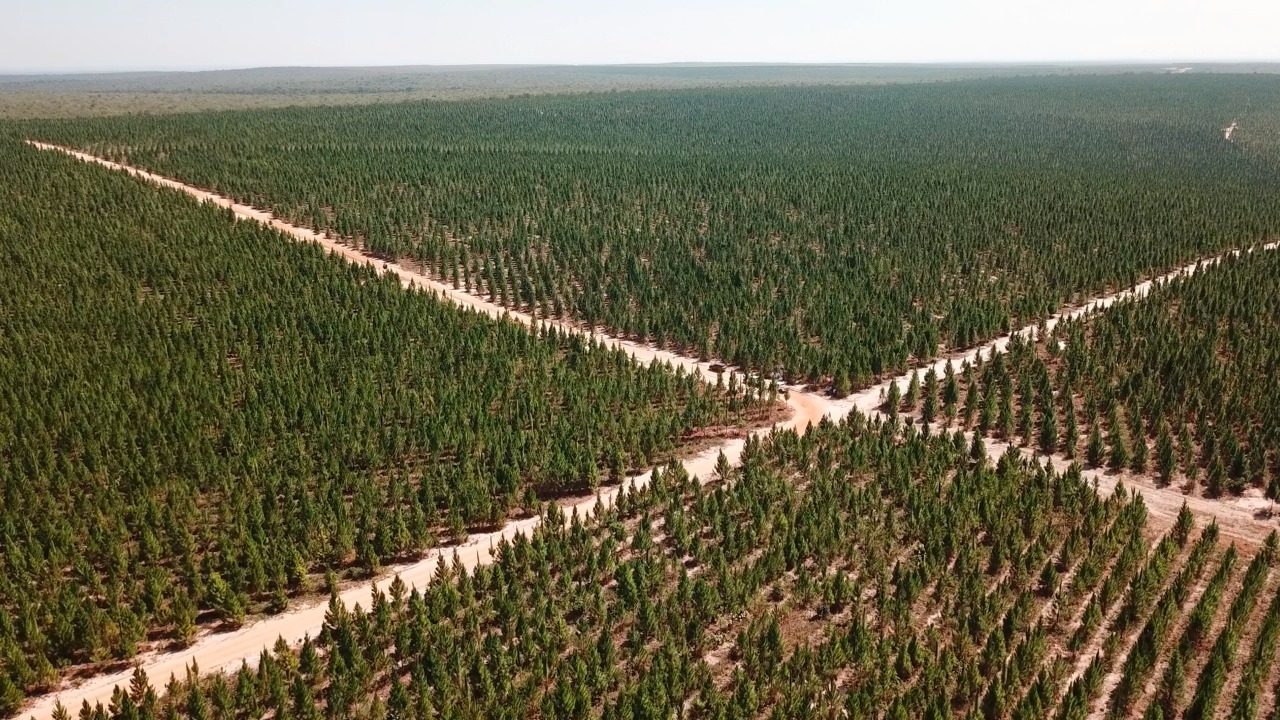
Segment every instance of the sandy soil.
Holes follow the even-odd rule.
[[[1242,553],[1237,559],[1222,593],[1221,599],[1204,634],[1186,659],[1184,667],[1185,686],[1176,700],[1177,714],[1181,716],[1193,699],[1199,677],[1204,666],[1208,661],[1213,646],[1224,627],[1230,613],[1230,609],[1242,587],[1246,569],[1252,558]],[[1168,664],[1167,656],[1158,676],[1153,676],[1149,682],[1154,682],[1156,688],[1147,701],[1148,706],[1159,698],[1158,688]],[[1202,585],[1207,582],[1217,568],[1210,568],[1203,579]],[[1136,707],[1130,711],[1130,717],[1138,717]],[[1228,672],[1232,674],[1238,673],[1238,669],[1229,667]],[[1187,611],[1193,609],[1196,605],[1186,605]],[[1226,704],[1228,708],[1232,699],[1228,698]],[[1176,643],[1170,647],[1176,647]]]
[[[1220,545],[1212,552],[1183,602],[1179,607],[1162,640],[1159,644],[1154,662],[1141,689],[1136,693],[1127,715],[1137,720],[1155,697],[1171,656],[1190,622],[1192,610],[1198,605],[1209,581],[1217,570],[1227,546]],[[1112,679],[1109,674],[1106,681],[1111,683]],[[1118,683],[1120,678],[1116,677],[1113,683]],[[1107,686],[1104,682],[1104,687],[1114,687],[1114,684]],[[1133,652],[1131,647],[1126,653]]]
[[[1238,641],[1235,660],[1228,669],[1227,679],[1222,687],[1214,717],[1225,719],[1230,718],[1230,711],[1240,689],[1245,663],[1254,657],[1258,637],[1277,588],[1278,574],[1273,568],[1259,593],[1252,609],[1248,615]],[[1274,684],[1263,684],[1260,688],[1259,701],[1265,701]],[[1259,713],[1258,717],[1269,717],[1265,714]]]
[[[1111,494],[1119,483],[1123,482],[1128,490],[1141,494],[1152,519],[1160,528],[1173,525],[1184,501],[1201,524],[1207,523],[1210,518],[1217,520],[1223,538],[1250,548],[1260,546],[1270,532],[1280,528],[1280,519],[1259,519],[1247,498],[1236,501],[1217,500],[1184,494],[1174,487],[1158,488],[1148,485],[1128,473],[1116,473],[1100,469],[1084,469],[1081,475],[1105,495]],[[1025,449],[1015,449],[1029,457],[1034,456],[1039,462],[1050,461],[1057,470],[1065,471],[1073,462],[1057,454],[1049,459]],[[986,439],[989,452],[1001,455],[1009,448],[1002,441]]]
[[[1103,654],[1106,670],[1100,689],[1089,701],[1091,708],[1090,717],[1105,717],[1108,701],[1122,677],[1123,667],[1136,641],[1156,607],[1158,600],[1166,591],[1183,567],[1193,546],[1194,540],[1184,548],[1180,549],[1172,561],[1170,570],[1154,596],[1155,600],[1147,607],[1143,609],[1137,619],[1119,635],[1114,648],[1110,654],[1105,653],[1115,629],[1114,624],[1122,608],[1128,601],[1131,588],[1126,589],[1122,598],[1107,616],[1094,637],[1081,649],[1076,667],[1066,684],[1068,686],[1082,675],[1096,655]],[[1148,563],[1159,541],[1153,537],[1149,547]],[[1129,580],[1136,579],[1139,568]]]
[[[711,383],[718,379],[712,364],[560,322],[539,320],[476,297],[399,264],[375,258],[322,233],[285,223],[266,211],[152,173],[51,144],[28,141],[38,149],[59,151],[87,162],[103,165],[232,211],[237,218],[259,222],[300,241],[317,243],[333,254],[397,277],[406,286],[430,290],[458,305],[496,318],[506,318],[526,325],[547,324],[569,332],[587,335],[607,346],[622,349],[640,363],[663,362],[695,372]],[[251,623],[231,632],[214,634],[204,629],[192,646],[178,652],[152,652],[134,659],[159,687],[172,675],[182,676],[193,661],[205,672],[237,669],[242,662],[255,663],[260,652],[280,638],[292,644],[319,633],[323,623],[327,601],[302,603],[282,614]],[[386,583],[397,574],[409,587],[429,584],[438,562],[451,561],[455,552],[467,569],[492,561],[492,548],[501,540],[534,531],[540,521],[538,517],[512,521],[496,532],[472,535],[463,545],[431,551],[415,563],[390,567],[379,579],[347,589],[339,596],[344,605],[368,607],[375,583]],[[838,421],[855,409],[875,417],[883,394],[891,382],[908,383],[913,372],[925,373],[927,366],[837,400],[796,387],[787,388],[787,402],[793,416],[774,426],[802,431],[826,415]],[[75,713],[83,701],[107,703],[115,685],[127,685],[133,667],[119,672],[98,676],[31,700],[20,715],[47,720],[58,701]],[[1051,329],[1060,319],[1099,309],[1127,297],[1147,295],[1154,282],[1192,273],[1217,262],[1218,258],[1193,263],[1127,290],[1104,295],[1047,319],[1046,324]],[[739,438],[726,441],[684,461],[688,473],[702,477],[711,477],[720,452],[736,464],[746,440]],[[563,512],[589,516],[598,502],[610,505],[622,487],[642,487],[650,480],[650,472],[627,479],[621,486],[602,490],[598,497],[563,503]],[[940,373],[948,360],[958,364],[981,353],[1003,352],[1012,337],[1005,335],[968,352],[934,362]],[[1174,517],[1184,498],[1147,497],[1154,513]],[[1097,473],[1099,488],[1107,493],[1114,487],[1116,477]],[[1195,509],[1212,515],[1217,507],[1196,507],[1197,498],[1185,498]],[[1004,453],[1000,443],[987,442],[992,458]],[[1227,537],[1235,537],[1231,525],[1220,519]],[[1033,325],[1015,332],[1025,335],[1036,330]],[[1255,542],[1256,533],[1236,530]],[[1065,468],[1066,461],[1056,457],[1053,464]],[[757,434],[770,432],[770,427],[755,429]]]
[[[1259,696],[1259,711],[1256,717],[1261,718],[1269,718],[1274,717],[1273,713],[1276,706],[1280,701],[1280,657],[1272,660],[1270,671],[1264,678],[1260,686],[1262,691]]]

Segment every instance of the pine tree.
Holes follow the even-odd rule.
[[[208,603],[217,610],[223,620],[233,627],[237,627],[244,623],[245,612],[244,603],[238,592],[234,590],[218,572],[212,572],[207,581]]]
[[[1227,470],[1228,480],[1228,488],[1231,493],[1238,495],[1244,492],[1246,482],[1247,462],[1244,448],[1235,438],[1234,434],[1228,433],[1226,454],[1231,462]]]
[[[157,696],[144,670],[139,665],[134,671],[131,677],[129,691],[129,695],[134,704],[145,711],[154,706],[157,700]]]
[[[852,390],[852,385],[848,373],[842,370],[835,377],[832,388],[832,395],[836,398],[843,398],[848,396]]]
[[[959,388],[956,371],[949,360],[944,367],[944,382],[942,388],[942,395],[943,411],[948,420],[948,424],[955,420],[956,408],[959,401]]]
[[[1046,455],[1055,453],[1059,441],[1056,412],[1052,402],[1046,404],[1045,411],[1042,416],[1038,440],[1041,452]]]
[[[1156,465],[1161,486],[1166,486],[1171,483],[1176,466],[1175,448],[1168,423],[1162,418],[1159,427],[1156,450]]]
[[[171,602],[169,614],[173,627],[173,635],[178,644],[185,646],[190,645],[194,640],[196,632],[196,606],[184,588],[179,588]]]
[[[715,478],[721,482],[726,482],[730,480],[732,475],[732,467],[723,451],[718,452],[715,470]]]
[[[965,399],[961,415],[962,419],[962,427],[969,428],[980,406],[980,397],[977,383],[971,372],[967,374],[967,385],[965,393]]]
[[[1116,471],[1123,469],[1129,464],[1129,453],[1124,435],[1124,429],[1118,420],[1118,416],[1113,408],[1109,424],[1108,439],[1110,447],[1110,452],[1108,460],[1108,465],[1111,470]]]
[[[982,436],[976,432],[972,434],[969,455],[970,459],[980,466],[987,464],[988,454]]]
[[[1074,404],[1069,396],[1065,401],[1064,409],[1065,413],[1066,423],[1063,441],[1065,455],[1069,458],[1075,458],[1077,448],[1079,441],[1079,429]]]
[[[1135,436],[1134,447],[1130,460],[1129,466],[1132,471],[1139,474],[1147,472],[1148,458],[1149,451],[1144,434],[1139,434]]]
[[[1029,446],[1033,441],[1033,433],[1035,397],[1034,388],[1029,377],[1023,376],[1019,405],[1017,414],[1019,431],[1022,446]]]
[[[923,391],[923,401],[921,415],[922,420],[926,428],[931,425],[936,419],[938,408],[938,376],[931,366],[926,373]]]
[[[884,414],[891,420],[896,420],[901,403],[900,390],[897,380],[889,382],[887,394],[883,408]]]
[[[1208,475],[1206,481],[1206,495],[1212,498],[1217,498],[1223,495],[1227,487],[1227,476],[1226,469],[1220,454],[1215,453],[1208,471]]]
[[[17,713],[24,700],[24,695],[9,676],[7,672],[0,672],[0,712],[7,716],[11,716]]]
[[[1099,426],[1095,424],[1091,429],[1086,450],[1086,459],[1090,467],[1098,468],[1102,466],[1105,451],[1105,447]]]
[[[1002,389],[1000,400],[999,417],[998,421],[1000,428],[1000,437],[1012,445],[1014,442],[1014,425],[1013,394],[1010,388],[1007,386]]]
[[[1185,501],[1184,500],[1177,517],[1174,529],[1174,536],[1179,546],[1185,546],[1190,536],[1191,531],[1194,526],[1194,518]]]
[[[1184,474],[1187,478],[1190,485],[1194,486],[1199,469],[1196,459],[1195,447],[1192,440],[1188,426],[1184,423],[1179,430],[1179,447],[1180,463]]]

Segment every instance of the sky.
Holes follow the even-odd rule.
[[[0,72],[27,72],[204,69],[292,65],[324,66],[428,64],[592,64],[686,62],[813,62],[817,63],[1280,60],[1280,0],[204,0],[0,0]]]

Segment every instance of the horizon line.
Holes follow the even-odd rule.
[[[790,61],[744,60],[617,62],[442,63],[340,64],[299,64],[224,66],[84,68],[0,68],[0,76],[50,77],[80,75],[103,75],[188,74],[293,69],[297,70],[378,69],[416,69],[427,68],[445,70],[623,67],[931,67],[993,67],[1048,66],[1064,67],[1079,66],[1154,66],[1199,64],[1204,65],[1280,65],[1280,57],[1269,59],[1246,58],[1086,59],[866,61]]]

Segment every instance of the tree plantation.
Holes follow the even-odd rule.
[[[1141,499],[1120,490],[1104,501],[1074,473],[1060,475],[1012,459],[995,467],[971,459],[960,435],[927,437],[854,417],[845,425],[824,424],[800,438],[788,430],[762,442],[750,438],[740,469],[721,468],[705,487],[676,466],[592,519],[545,523],[534,536],[503,545],[497,562],[472,573],[442,565],[435,583],[420,591],[393,580],[365,609],[331,605],[323,631],[296,650],[279,646],[230,676],[189,674],[168,682],[162,699],[142,673],[106,706],[63,709],[84,718],[744,718],[1081,718],[1096,715],[1200,718],[1231,708],[1231,717],[1250,718],[1272,704],[1275,625],[1280,621],[1280,579],[1274,571],[1275,541],[1245,550],[1219,541],[1216,525],[1200,525],[1186,512],[1170,527],[1152,527]]]
[[[1032,341],[1014,341],[1007,356],[996,355],[976,366],[963,366],[941,376],[929,375],[902,399],[902,410],[917,410],[931,421],[957,420],[960,426],[1047,453],[1060,452],[1089,466],[1146,475],[1162,486],[1176,484],[1187,492],[1216,497],[1252,492],[1280,500],[1280,328],[1280,251],[1260,249],[1225,260],[1195,275],[1159,285],[1148,297],[1126,301],[1062,324]]]
[[[440,277],[509,306],[605,326],[628,336],[806,381],[860,387],[877,375],[976,341],[1055,310],[1067,300],[1280,232],[1280,174],[1267,151],[1224,139],[1221,127],[1238,116],[1242,141],[1267,138],[1261,118],[1280,114],[1280,88],[1270,76],[1145,76],[1001,79],[912,86],[703,90],[223,113],[50,122],[26,126],[33,137],[90,149],[271,210],[294,222],[332,232],[383,256],[410,259]]]
[[[9,141],[0,144],[0,507],[0,708],[11,713],[25,692],[49,686],[62,666],[129,658],[150,642],[188,642],[201,621],[238,625],[249,613],[281,611],[290,597],[317,583],[316,573],[368,575],[384,564],[538,505],[541,497],[580,492],[681,450],[695,429],[752,422],[767,407],[741,390],[716,389],[664,366],[646,367],[575,337],[543,333],[460,310],[268,230],[124,176]]]
[[[205,98],[243,108],[305,97],[308,106],[0,122],[0,716],[53,720],[844,720],[1199,720],[1280,720],[1280,187],[1280,83],[1266,74],[977,75],[963,67],[952,82],[873,86],[749,85],[792,70],[685,68],[657,73],[699,81],[684,89],[595,92],[389,103],[405,73],[389,68],[357,105],[320,106],[346,92],[307,96],[303,89],[346,70],[244,71],[243,98]],[[179,102],[183,83],[225,82],[194,73],[153,102]],[[131,94],[150,86],[140,77],[109,80]]]

